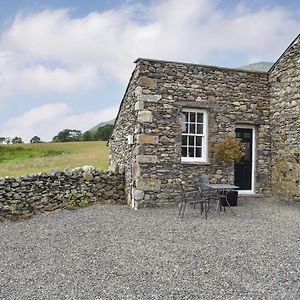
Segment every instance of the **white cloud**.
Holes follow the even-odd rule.
[[[57,60],[69,66],[77,66],[79,71],[85,65],[94,66],[100,78],[105,71],[121,81],[127,81],[130,72],[133,68],[132,62],[138,57],[142,56],[158,58],[187,60],[197,62],[205,62],[214,51],[231,52],[235,54],[243,53],[249,56],[266,56],[270,58],[276,47],[281,51],[282,45],[287,46],[287,42],[296,34],[299,27],[299,21],[292,20],[289,12],[281,6],[266,10],[262,8],[255,11],[248,10],[240,5],[229,15],[224,14],[217,6],[218,1],[206,0],[189,0],[188,4],[184,1],[178,0],[154,1],[150,6],[137,5],[131,2],[119,8],[102,12],[93,12],[81,18],[72,18],[68,10],[48,10],[32,15],[18,15],[11,27],[3,36],[0,48],[14,53],[16,59],[21,65],[36,60]]]
[[[41,92],[39,91],[48,92],[63,92],[74,91],[80,89],[92,87],[97,83],[100,85],[96,72],[93,67],[83,67],[79,69],[72,70],[68,70],[60,68],[49,69],[42,65],[38,65],[33,67],[23,69],[18,73],[19,79],[20,77],[19,85],[24,91],[35,92]]]
[[[102,12],[94,12],[79,18],[74,18],[68,9],[42,11],[31,15],[18,14],[10,28],[0,36],[0,106],[10,96],[10,105],[14,105],[14,94],[40,94],[42,106],[44,94],[51,92],[71,94],[75,92],[98,88],[102,81],[112,78],[123,84],[127,82],[134,67],[133,62],[137,57],[146,57],[209,64],[219,63],[218,53],[223,53],[224,57],[243,57],[245,63],[257,60],[275,60],[299,32],[300,22],[288,8],[274,6],[267,9],[258,6],[256,10],[247,8],[246,2],[242,1],[228,13],[222,11],[219,0],[157,0],[147,5],[140,4],[143,2],[129,1],[120,7]],[[53,104],[50,110],[59,109],[65,118],[46,117],[45,122],[31,123],[26,118],[28,129],[21,125],[27,113],[6,123],[6,128],[9,135],[23,135],[26,130],[31,134],[37,134],[41,128],[45,128],[39,135],[49,137],[64,127],[70,127],[85,123],[93,125],[101,121],[105,117],[100,113],[87,112],[87,115],[72,116],[63,112],[63,108]],[[46,133],[46,124],[50,130]],[[31,120],[36,120],[33,114]],[[23,99],[30,99],[29,95]],[[38,109],[45,109],[45,105]],[[50,128],[54,124],[55,130]],[[31,112],[35,112],[35,107]]]
[[[58,103],[54,104],[48,104],[38,107],[36,107],[21,115],[8,120],[0,130],[0,136],[11,136],[9,137],[20,136],[27,142],[35,135],[41,136],[42,140],[49,141],[60,131],[67,128],[72,129],[79,129],[83,131],[87,130],[99,123],[110,120],[116,117],[118,106],[114,106],[98,111],[89,111],[79,114],[73,114],[71,109],[64,103]]]

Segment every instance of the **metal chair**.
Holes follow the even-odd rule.
[[[225,213],[226,210],[225,205],[226,207],[228,202],[227,197],[227,193],[218,193],[215,191],[205,186],[205,184],[209,184],[209,177],[206,175],[201,175],[200,178],[199,184],[202,188],[204,197],[206,198],[208,202],[207,211],[209,211],[216,202],[216,209],[220,211],[222,211],[222,206],[223,208]]]
[[[208,184],[209,184],[209,179],[208,175],[201,175],[199,181],[199,186],[200,186],[202,190],[203,196],[207,201],[207,212],[209,211],[214,204],[215,203],[217,202],[217,206],[219,206],[219,198],[216,192],[210,188],[205,185]],[[220,208],[221,210],[221,207]]]
[[[179,179],[178,178],[177,182],[179,186],[181,197],[182,199],[179,205],[179,217],[183,218],[185,213],[186,205],[188,204],[193,205],[195,209],[197,204],[201,205],[200,206],[201,216],[204,211],[205,217],[207,219],[208,202],[205,198],[203,194],[203,190],[202,190],[200,185],[197,190],[193,191],[185,191],[183,186],[183,182]]]

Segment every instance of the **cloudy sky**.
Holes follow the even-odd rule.
[[[61,130],[67,128],[85,131],[100,122],[109,120],[115,117],[125,89],[137,57],[143,57],[233,67],[260,61],[275,61],[300,31],[300,0],[146,0],[87,0],[0,0],[0,136],[11,137],[20,136],[27,142],[33,135],[39,135],[44,141],[49,140]]]

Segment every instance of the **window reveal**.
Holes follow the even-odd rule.
[[[206,130],[206,112],[201,110],[189,109],[183,109],[182,116],[182,149],[181,153],[182,161],[206,161],[206,137],[207,139]]]

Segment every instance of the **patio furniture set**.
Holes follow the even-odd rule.
[[[213,183],[209,183],[207,176],[201,176],[200,181],[198,185],[196,190],[190,191],[185,190],[183,181],[179,179],[177,180],[180,190],[181,197],[181,201],[179,205],[179,215],[182,219],[184,216],[187,204],[191,205],[195,208],[199,203],[201,214],[204,213],[206,220],[208,214],[214,207],[220,212],[222,209],[226,212],[226,206],[230,210],[232,214],[235,214],[231,207],[232,206],[236,206],[237,202],[238,191],[235,190],[240,187],[232,184],[227,184],[221,183],[217,184]]]

